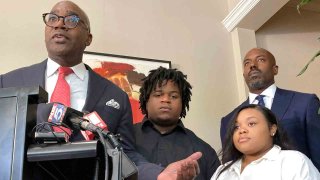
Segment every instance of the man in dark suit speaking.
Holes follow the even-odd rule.
[[[92,38],[89,19],[84,11],[74,3],[70,1],[61,1],[54,5],[50,13],[43,14],[43,20],[45,24],[45,42],[48,54],[48,58],[42,62],[37,64],[15,70],[0,76],[0,88],[10,87],[39,86],[43,87],[48,93],[51,100],[56,101],[57,92],[56,91],[60,77],[60,69],[68,69],[69,73],[64,75],[64,81],[66,81],[62,87],[64,87],[60,93],[64,93],[67,89],[70,91],[69,96],[65,96],[61,101],[66,100],[66,104],[77,110],[90,112],[95,111],[99,114],[106,123],[110,132],[116,134],[120,134],[122,138],[122,144],[124,151],[138,167],[139,171],[139,179],[175,179],[181,176],[187,179],[192,178],[197,174],[198,164],[196,160],[201,157],[201,153],[196,153],[182,161],[173,163],[164,169],[157,165],[146,162],[142,156],[135,152],[131,108],[127,94],[115,85],[97,74],[88,66],[82,62],[83,53],[85,48],[91,44]],[[81,133],[75,133],[71,135],[71,141],[83,140]],[[78,172],[82,171],[79,168]]]
[[[243,75],[249,90],[249,98],[245,101],[233,111],[226,116],[222,118],[221,122],[220,133],[222,143],[223,145],[227,127],[235,111],[242,106],[249,104],[257,104],[262,105],[272,110],[278,118],[279,122],[284,129],[295,148],[308,156],[312,161],[316,167],[320,170],[320,139],[319,141],[320,133],[320,116],[318,112],[319,111],[320,103],[318,97],[314,94],[302,93],[278,88],[275,84],[274,77],[278,72],[278,66],[276,65],[276,61],[273,55],[267,50],[260,48],[254,48],[247,53],[243,62]]]

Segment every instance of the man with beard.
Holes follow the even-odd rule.
[[[269,108],[277,117],[279,122],[288,136],[295,149],[296,149],[307,155],[312,161],[319,171],[320,169],[320,158],[319,154],[320,150],[320,143],[319,139],[320,135],[320,116],[318,112],[319,111],[320,103],[318,97],[314,94],[310,94],[286,90],[276,87],[274,77],[278,72],[278,67],[274,56],[267,50],[260,48],[252,48],[246,55],[243,62],[243,75],[249,90],[249,98],[245,101],[233,111],[226,116],[222,118],[221,122],[220,133],[222,145],[224,147],[224,140],[227,127],[237,109],[249,104],[258,104]]]
[[[161,67],[160,68],[150,71],[150,74],[144,79],[144,83],[140,89],[140,106],[142,113],[146,115],[142,122],[134,125],[137,151],[145,157],[149,161],[164,167],[173,162],[181,160],[198,151],[202,152],[203,156],[199,161],[200,173],[196,178],[198,180],[208,180],[213,174],[220,164],[220,162],[214,149],[209,145],[198,137],[190,130],[184,127],[181,118],[184,118],[189,107],[189,103],[191,99],[191,85],[187,82],[186,77],[182,72],[175,69],[168,69]]]

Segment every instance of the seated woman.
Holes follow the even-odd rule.
[[[290,150],[289,146],[277,122],[275,115],[268,109],[257,105],[252,104],[243,107],[238,110],[228,128],[226,138],[225,146],[222,150],[222,163],[212,177],[211,180],[236,180],[240,179],[249,180],[314,180],[319,180],[320,176],[319,172],[308,158],[308,157],[298,151]]]

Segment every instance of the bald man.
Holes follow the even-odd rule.
[[[127,94],[111,82],[95,73],[90,67],[82,62],[83,53],[86,47],[91,44],[93,37],[90,30],[90,24],[89,19],[85,12],[77,5],[70,1],[60,1],[53,6],[50,12],[43,14],[45,42],[48,54],[48,58],[40,63],[14,70],[0,76],[0,88],[31,86],[41,86],[48,92],[50,100],[54,92],[56,86],[60,69],[71,69],[72,73],[66,74],[65,78],[70,88],[70,98],[61,98],[53,102],[69,99],[70,104],[65,104],[80,111],[89,112],[96,111],[102,118],[108,126],[109,131],[115,134],[120,134],[124,151],[133,162],[137,165],[139,172],[139,180],[162,180],[191,179],[199,174],[199,168],[197,160],[203,155],[199,152],[195,153],[184,159],[170,164],[166,168],[148,162],[139,154],[135,150],[131,108]],[[90,160],[84,158],[73,161],[59,162],[59,164],[50,163],[36,163],[35,169],[34,173],[30,171],[26,170],[31,179],[92,179],[93,170],[92,161],[89,165]],[[70,141],[80,141],[85,140],[79,131],[74,130],[70,137]],[[39,111],[39,116],[43,113]]]
[[[320,105],[318,97],[314,94],[310,94],[287,90],[278,88],[275,84],[274,76],[278,74],[279,69],[276,63],[275,57],[267,50],[260,48],[252,48],[245,56],[243,63],[243,76],[248,87],[249,91],[249,96],[247,100],[230,113],[221,119],[220,135],[222,144],[224,146],[224,140],[228,124],[231,120],[235,111],[242,106],[250,104],[260,104],[272,110],[277,116],[279,123],[287,134],[294,148],[307,155],[312,161],[316,167],[320,170],[320,139],[319,141],[320,133],[320,116],[318,112]],[[262,103],[257,97],[262,97]]]

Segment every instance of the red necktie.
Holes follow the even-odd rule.
[[[66,76],[72,73],[73,73],[72,69],[68,67],[60,67],[58,70],[58,79],[54,90],[51,96],[50,102],[58,102],[63,104],[66,106],[70,107],[70,87],[66,80],[65,79]]]
[[[67,67],[60,67],[58,70],[58,79],[55,87],[53,92],[51,96],[50,102],[58,102],[63,104],[66,106],[70,107],[71,103],[70,102],[70,87],[66,80],[65,79],[66,76],[74,72],[73,71],[71,68]],[[61,129],[63,129],[70,135],[71,135],[71,131],[70,129],[61,127],[62,128],[57,127],[53,127],[53,130],[56,132],[65,132]]]

